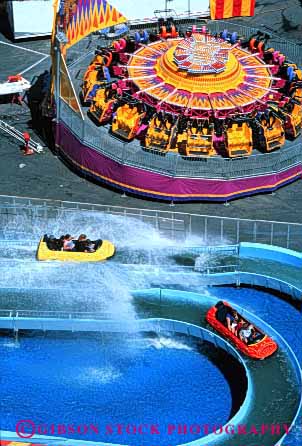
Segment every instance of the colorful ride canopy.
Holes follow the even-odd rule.
[[[127,20],[116,8],[110,5],[108,1],[104,0],[61,0],[59,8],[59,21],[61,29],[65,32],[68,41],[66,48],[70,47],[91,33],[98,30],[126,22]]]
[[[272,86],[273,79],[269,66],[255,54],[252,54],[236,45],[232,45],[221,38],[214,36],[195,33],[190,37],[155,42],[139,47],[132,55],[127,66],[129,78],[137,87],[136,96],[145,102],[162,110],[178,114],[185,113],[189,110],[195,110],[195,113],[201,113],[215,111],[228,113],[233,112],[240,107],[242,112],[246,113],[265,104],[268,95],[274,93]]]

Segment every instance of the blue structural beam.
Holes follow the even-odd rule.
[[[302,289],[293,285],[290,283],[279,279],[274,277],[259,274],[255,273],[243,272],[229,272],[225,273],[208,274],[207,281],[208,285],[234,285],[238,286],[243,285],[260,286],[268,289],[275,290],[283,294],[286,294],[292,297],[293,299],[302,301]]]
[[[293,266],[298,267],[302,267],[302,253],[288,249],[272,245],[263,244],[257,243],[251,243],[243,242],[239,244],[239,256],[243,258],[256,258],[268,260],[276,261]]]

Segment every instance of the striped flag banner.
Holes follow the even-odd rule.
[[[126,22],[127,20],[121,13],[106,0],[60,0],[59,14],[61,26],[62,26],[68,40],[66,47],[66,49],[73,45],[91,33],[102,29]],[[54,0],[56,4],[58,0]]]
[[[210,0],[210,4],[211,18],[217,20],[222,19],[239,16],[253,16],[255,8],[255,0]]]

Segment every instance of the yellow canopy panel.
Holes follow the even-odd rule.
[[[117,9],[109,4],[107,0],[65,0],[63,4],[61,1],[57,18],[67,37],[68,41],[66,48],[70,47],[91,33],[98,30],[126,22],[127,20]]]

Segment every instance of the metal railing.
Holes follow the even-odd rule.
[[[11,136],[16,139],[20,142],[24,144],[25,143],[23,133],[14,127],[10,126],[9,124],[2,120],[0,120],[0,130]],[[37,153],[41,153],[43,152],[43,148],[41,144],[36,142],[31,139],[30,140],[28,144],[28,147],[33,150]]]
[[[267,290],[272,290],[277,291],[278,294],[290,296],[294,300],[302,302],[302,284],[296,283],[294,285],[292,279],[282,280],[278,277],[269,276],[258,273],[249,272],[240,266],[240,270],[234,271],[214,270],[207,275],[207,285],[216,286],[235,285],[239,287],[243,285],[247,285],[253,287],[261,287]],[[277,272],[275,276],[278,276]]]
[[[196,272],[198,272],[205,275],[222,274],[229,273],[237,273],[239,270],[240,265],[239,264],[239,260],[238,258],[238,262],[227,265],[209,266],[204,265],[200,266],[199,265],[195,265],[194,270]]]
[[[175,177],[225,179],[245,178],[268,174],[273,174],[301,164],[302,160],[302,144],[297,142],[289,143],[279,151],[254,155],[247,157],[233,158],[211,157],[202,156],[190,158],[182,156],[176,153],[167,153],[163,156],[151,151],[145,151],[138,141],[134,140],[129,144],[111,136],[108,127],[96,127],[88,118],[83,121],[79,115],[61,99],[61,120],[83,145],[89,147],[124,166],[139,167],[145,170]]]
[[[15,318],[39,318],[46,319],[44,318],[66,319],[88,319],[99,320],[114,319],[113,313],[107,312],[95,313],[97,312],[77,312],[59,311],[53,310],[55,311],[24,310],[0,309],[0,318],[6,317]]]
[[[153,209],[136,208],[56,200],[0,195],[0,228],[10,232],[18,231],[18,228],[11,227],[16,216],[26,217],[29,223],[51,219],[59,219],[67,213],[78,212],[98,212],[138,219],[151,225],[165,237],[176,240],[189,241],[192,236],[199,237],[199,245],[235,245],[241,242],[247,242],[262,243],[302,251],[302,224],[296,223],[261,220],[242,219],[227,217],[177,212]],[[31,228],[26,228],[24,235],[27,239]],[[193,243],[196,247],[196,239]]]

